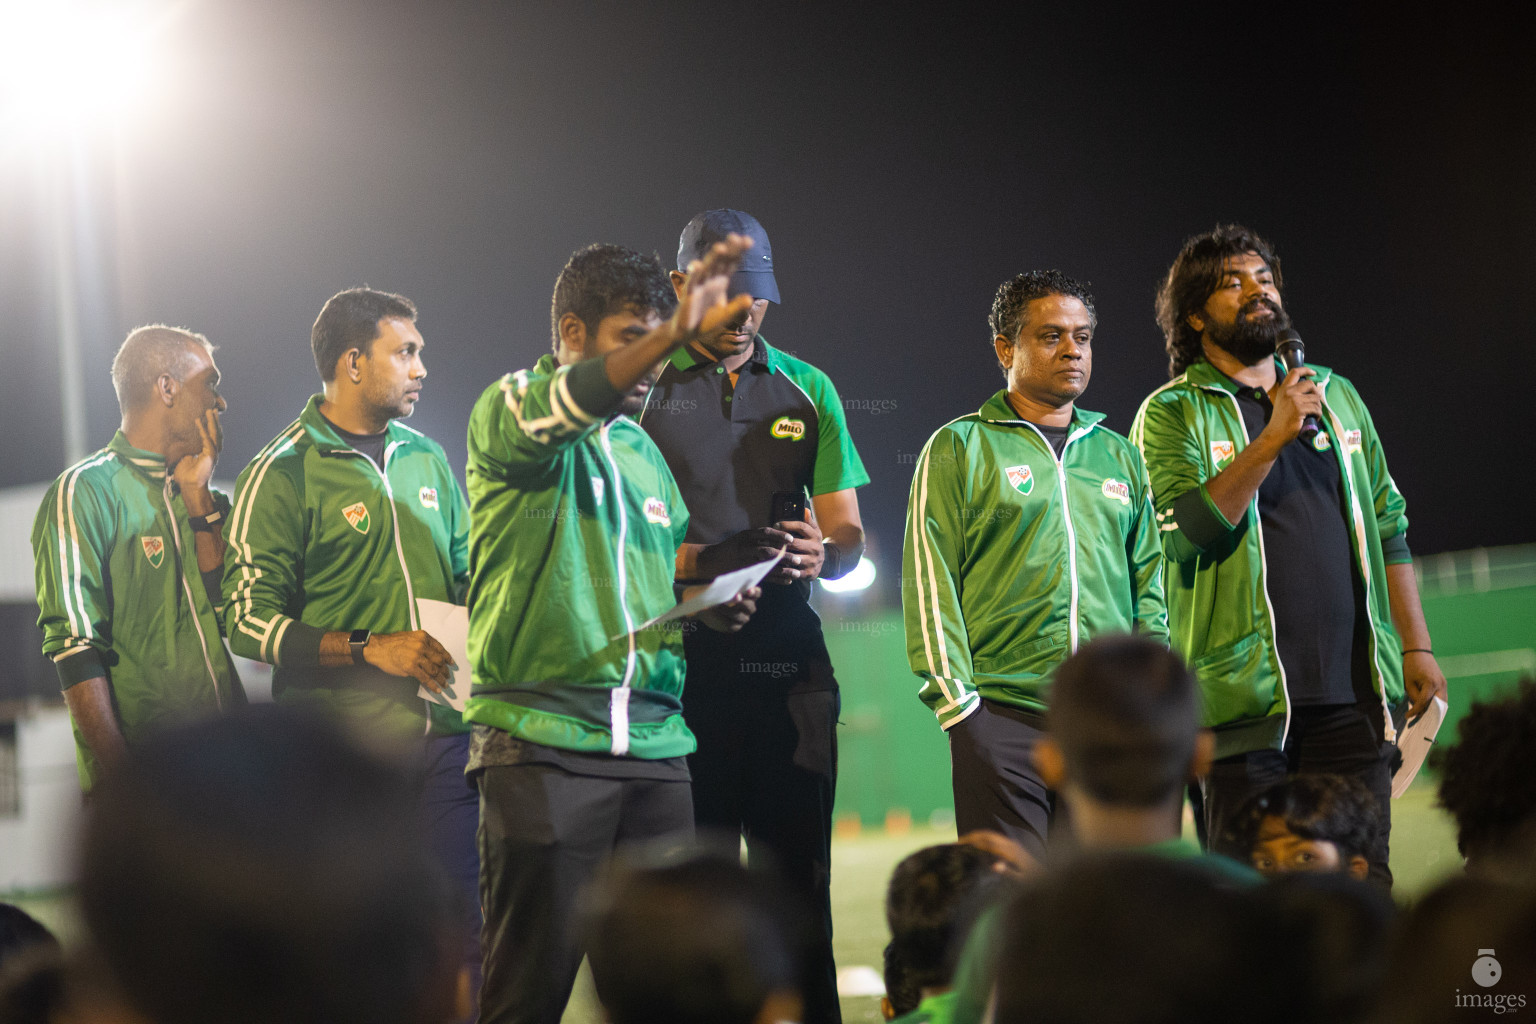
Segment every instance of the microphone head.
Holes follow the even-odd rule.
[[[1304,355],[1304,345],[1298,332],[1290,327],[1277,332],[1276,354],[1282,354],[1293,346],[1298,356]]]

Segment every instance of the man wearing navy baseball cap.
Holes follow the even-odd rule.
[[[773,269],[773,258],[770,238],[755,217],[743,212],[729,209],[718,209],[699,214],[687,224],[680,235],[677,262],[679,274],[686,271],[689,262],[708,250],[710,246],[734,233],[751,238],[754,246],[744,254],[741,267],[732,277],[731,294],[750,294],[757,300],[779,304],[781,300]],[[759,325],[761,317],[756,315],[755,319]]]
[[[699,745],[689,760],[698,829],[747,836],[749,859],[768,859],[803,896],[820,923],[818,950],[804,983],[806,1024],[841,1021],[831,943],[830,850],[839,694],[818,617],[808,602],[814,578],[836,579],[857,565],[865,543],[855,490],[870,481],[848,432],[842,402],[825,372],[768,344],[759,332],[769,304],[781,301],[768,234],[754,217],[739,210],[718,209],[699,214],[682,230],[673,284],[681,287],[687,265],[733,232],[753,239],[730,283],[730,293],[752,295],[751,307],[673,354],[652,389],[639,421],[667,460],[692,517],[677,556],[678,581],[705,580],[785,551],[784,558],[767,578],[753,620],[730,637],[697,629],[684,634],[687,669],[683,714]]]

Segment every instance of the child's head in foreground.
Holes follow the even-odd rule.
[[[888,1020],[913,1012],[925,997],[950,988],[959,947],[987,890],[1002,879],[997,855],[967,842],[929,846],[906,857],[895,868],[888,888],[886,914],[892,937],[885,951],[884,971],[887,994],[882,1008]]]
[[[1255,794],[1239,810],[1228,828],[1232,851],[1246,854],[1256,869],[1268,875],[1296,872],[1341,872],[1362,880],[1368,876],[1369,854],[1380,831],[1380,811],[1374,795],[1357,779],[1334,775],[1317,774],[1295,776]]]

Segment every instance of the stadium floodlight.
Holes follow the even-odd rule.
[[[152,5],[148,0],[0,0],[0,36],[6,43],[5,59],[0,62],[0,118],[7,133],[20,133],[29,138],[45,135],[66,135],[100,124],[113,124],[130,109],[142,104],[155,83],[153,43],[172,10],[165,2]]]
[[[839,579],[831,580],[819,580],[822,587],[831,593],[847,593],[861,591],[871,586],[876,576],[876,566],[870,559],[862,557],[857,566]]]

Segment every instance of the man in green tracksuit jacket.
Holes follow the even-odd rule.
[[[371,742],[389,745],[414,762],[423,777],[423,814],[440,862],[459,884],[465,913],[464,963],[478,971],[477,802],[462,778],[470,737],[458,711],[418,696],[418,684],[436,690],[448,680],[451,657],[440,643],[421,629],[417,601],[462,603],[468,580],[468,508],[441,446],[399,421],[413,412],[426,374],[414,305],[403,296],[357,287],[328,299],[312,329],[311,344],[324,389],[246,468],[238,479],[225,577],[227,630],[234,653],[273,664],[274,701],[339,717]]]
[[[54,661],[73,724],[81,788],[89,791],[106,769],[152,728],[244,702],[244,694],[221,636],[218,609],[224,548],[222,519],[230,503],[208,486],[220,448],[219,414],[226,407],[216,388],[220,377],[206,337],[183,329],[154,325],[131,331],[114,360],[111,374],[122,412],[122,425],[108,446],[66,470],[50,488],[35,518],[32,540],[44,654]]]
[[[1167,633],[1159,549],[1143,460],[1126,439],[1102,426],[1103,416],[1074,407],[1089,381],[1095,313],[1085,286],[1052,270],[1019,275],[999,288],[991,316],[995,350],[1009,384],[979,409],[938,429],[920,455],[909,499],[902,586],[909,662],[923,682],[920,695],[950,735],[957,828],[961,834],[978,829],[1001,830],[1038,858],[1043,852],[1056,802],[1031,759],[1041,733],[1050,673],[1093,635],[1136,630],[1166,643]]]
[[[692,833],[693,815],[686,758],[696,744],[682,717],[683,649],[677,624],[645,628],[672,607],[675,559],[689,515],[660,451],[629,416],[638,412],[665,359],[704,330],[715,330],[751,305],[750,294],[726,301],[727,286],[747,240],[733,235],[693,266],[679,298],[659,262],[618,246],[590,246],[573,255],[557,281],[552,305],[553,353],[487,387],[473,409],[468,436],[472,528],[469,652],[475,683],[464,717],[475,725],[468,769],[480,792],[481,903],[486,915],[480,1022],[558,1023],[584,952],[576,920],[578,892],[618,845]],[[756,587],[740,603],[702,616],[714,629],[739,629],[755,607]]]
[[[1391,761],[1406,688],[1415,712],[1446,688],[1431,651],[1407,544],[1405,502],[1392,480],[1371,416],[1351,383],[1321,365],[1287,370],[1275,357],[1277,337],[1290,324],[1282,305],[1279,264],[1268,242],[1246,229],[1228,225],[1189,239],[1168,273],[1157,302],[1174,378],[1144,401],[1131,431],[1148,464],[1165,556],[1172,641],[1198,672],[1204,695],[1203,723],[1217,734],[1216,760],[1203,784],[1205,822],[1211,843],[1222,849],[1223,825],[1248,796],[1297,772],[1325,772],[1355,776],[1375,793],[1385,821],[1390,815]],[[1372,877],[1390,884],[1385,834],[1370,857]],[[1307,415],[1320,417],[1316,436],[1301,435]]]

